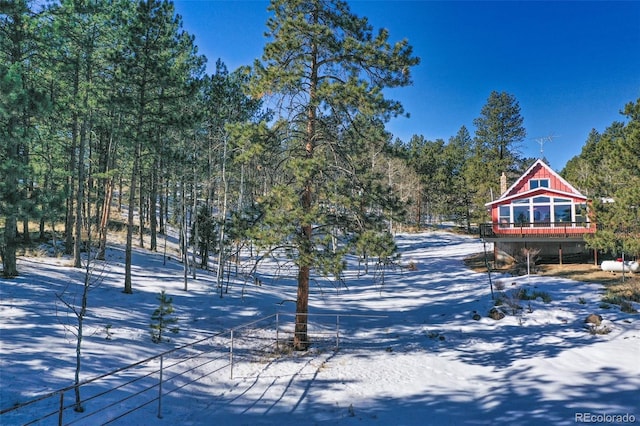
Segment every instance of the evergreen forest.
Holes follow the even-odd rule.
[[[289,258],[297,267],[298,292],[295,347],[304,350],[310,274],[340,277],[347,254],[376,257],[383,263],[394,261],[393,231],[412,230],[447,220],[470,232],[489,219],[484,204],[499,195],[499,177],[504,171],[512,182],[534,162],[519,150],[527,136],[518,100],[509,92],[492,91],[470,129],[463,126],[447,140],[428,140],[418,134],[403,142],[384,128],[389,119],[407,114],[400,103],[386,97],[385,89],[411,90],[411,69],[420,62],[407,40],[394,41],[386,30],[372,28],[366,18],[355,15],[343,0],[271,1],[264,52],[254,63],[231,71],[220,58],[211,74],[206,73],[207,58],[199,54],[195,38],[186,31],[170,0],[61,0],[49,3],[25,0],[0,0],[0,253],[5,279],[19,275],[16,257],[34,241],[49,241],[82,268],[82,253],[94,246],[97,259],[103,259],[111,231],[124,230],[125,268],[122,284],[124,293],[133,293],[132,247],[160,252],[168,227],[178,230],[183,263],[217,271],[221,296],[223,275],[242,250],[249,249],[256,262],[275,253]],[[580,154],[569,161],[560,174],[592,200],[598,222],[602,227],[589,243],[598,248],[640,255],[640,98],[621,106],[620,121],[599,132],[593,129]]]

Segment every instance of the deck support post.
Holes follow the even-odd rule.
[[[562,265],[563,265],[562,247],[562,246],[561,242],[559,245],[559,264]]]

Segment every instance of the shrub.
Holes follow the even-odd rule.
[[[637,313],[638,311],[633,307],[632,303],[629,302],[625,300],[623,300],[622,302],[621,300],[620,307],[621,311],[627,313]]]
[[[602,297],[602,302],[600,306],[607,305],[607,309],[612,305],[616,305],[620,306],[621,311],[627,313],[637,313],[638,311],[633,307],[632,303],[621,296],[613,292],[609,291]]]
[[[589,333],[593,335],[603,335],[608,334],[612,331],[611,328],[605,325],[598,326],[594,325],[592,325],[588,327],[588,329]]]
[[[629,301],[640,302],[640,278],[634,278],[628,279],[623,282],[614,283],[607,286],[607,294],[613,296],[618,296],[625,299]]]
[[[518,311],[523,309],[519,303],[521,299],[521,293],[525,290],[519,289],[516,289],[502,293],[503,298],[502,299],[505,306],[511,309],[513,315],[517,314]]]
[[[546,292],[536,290],[530,293],[527,289],[520,289],[517,293],[519,300],[537,300],[539,297],[545,303],[549,303],[553,300],[550,294]]]

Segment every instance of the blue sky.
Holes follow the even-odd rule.
[[[446,141],[464,125],[474,134],[473,120],[477,118],[491,91],[508,92],[519,101],[528,139],[521,144],[521,154],[530,157],[540,156],[540,139],[553,135],[552,141],[544,144],[544,153],[554,169],[560,171],[569,159],[579,154],[592,128],[602,132],[613,122],[624,120],[619,113],[625,104],[640,99],[640,1],[609,2],[501,1],[497,2],[358,0],[349,2],[352,13],[368,18],[375,30],[384,27],[389,29],[391,42],[407,38],[421,62],[412,72],[414,85],[388,92],[389,97],[401,101],[411,118],[398,118],[389,123],[388,130],[405,142],[416,133],[430,140],[441,138]],[[267,40],[264,36],[268,15],[266,1],[176,0],[176,10],[183,18],[184,29],[195,36],[200,53],[208,58],[210,72],[219,57],[231,71],[242,65],[248,65],[261,56]]]

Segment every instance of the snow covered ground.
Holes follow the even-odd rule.
[[[443,232],[398,235],[403,264],[415,263],[415,270],[387,270],[384,283],[373,281],[373,270],[359,278],[354,270],[346,276],[345,286],[321,279],[314,280],[310,304],[310,331],[317,340],[308,354],[294,353],[276,356],[269,352],[245,351],[254,336],[258,346],[274,336],[273,316],[238,339],[232,377],[229,365],[229,329],[280,312],[280,333],[290,330],[297,284],[285,273],[278,275],[266,264],[260,271],[260,282],[233,279],[229,292],[220,299],[213,276],[200,271],[197,280],[189,280],[188,292],[183,290],[182,265],[172,259],[164,266],[162,255],[138,251],[134,255],[134,295],[123,294],[123,251],[117,247],[109,250],[106,263],[95,265],[84,332],[81,380],[86,380],[148,358],[167,350],[221,332],[202,344],[212,349],[206,356],[187,361],[180,380],[200,379],[164,397],[159,420],[157,401],[113,422],[114,424],[161,425],[295,425],[431,425],[542,424],[567,425],[582,421],[640,420],[640,316],[600,307],[602,286],[549,277],[492,277],[505,285],[507,291],[521,287],[548,293],[553,300],[522,302],[523,310],[498,321],[486,316],[493,305],[487,275],[467,270],[462,258],[483,250],[480,240]],[[75,364],[75,318],[62,300],[79,307],[83,272],[64,266],[69,260],[42,257],[19,259],[20,278],[0,281],[0,411],[72,384]],[[149,335],[150,316],[158,304],[156,297],[163,288],[172,298],[180,330],[168,343],[152,344]],[[114,407],[74,424],[102,424],[113,418],[112,411],[126,404],[118,398],[135,390],[124,389],[85,403],[86,413],[113,400]],[[0,416],[1,425],[23,424],[47,412],[36,404]],[[589,334],[583,320],[591,313],[601,314],[610,334]],[[83,390],[84,395],[114,387],[116,382],[97,382]],[[67,409],[65,423],[81,417]],[[335,329],[340,328],[339,350],[335,350]],[[158,368],[157,358],[140,368]],[[40,424],[58,424],[56,415]],[[72,402],[73,394],[68,392],[65,401]],[[138,374],[128,369],[123,376]]]

